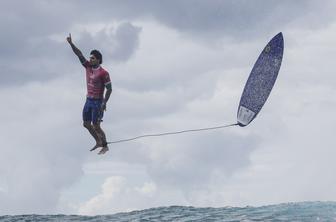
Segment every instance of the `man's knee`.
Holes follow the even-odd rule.
[[[90,122],[84,121],[83,124],[84,127],[88,129],[92,128],[92,126]]]

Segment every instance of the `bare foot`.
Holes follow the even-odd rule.
[[[104,146],[98,154],[101,155],[105,154],[109,149],[107,145],[105,146]]]
[[[102,144],[100,143],[96,143],[96,145],[89,151],[93,151],[100,147],[102,147]]]

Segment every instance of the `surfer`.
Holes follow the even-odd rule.
[[[91,51],[89,61],[85,58],[80,50],[76,47],[72,41],[71,35],[70,33],[66,40],[70,45],[73,51],[78,57],[81,63],[86,69],[87,95],[86,101],[83,110],[83,125],[89,132],[92,135],[96,142],[96,144],[90,151],[94,150],[101,147],[102,148],[98,154],[102,154],[106,153],[109,149],[107,143],[106,137],[104,132],[100,125],[102,121],[103,115],[106,110],[106,105],[109,99],[112,92],[112,87],[110,78],[109,74],[101,65],[103,60],[102,55],[97,49]],[[104,96],[105,87],[107,89]]]

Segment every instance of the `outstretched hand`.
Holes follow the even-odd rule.
[[[71,33],[69,33],[69,36],[65,39],[69,42],[67,43],[72,43]]]

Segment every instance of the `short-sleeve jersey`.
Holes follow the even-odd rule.
[[[87,96],[88,98],[101,99],[104,97],[104,93],[105,87],[107,84],[111,83],[110,77],[108,72],[100,66],[97,68],[93,68],[90,66],[88,61],[87,61],[82,65],[86,68],[86,72],[87,92]]]

